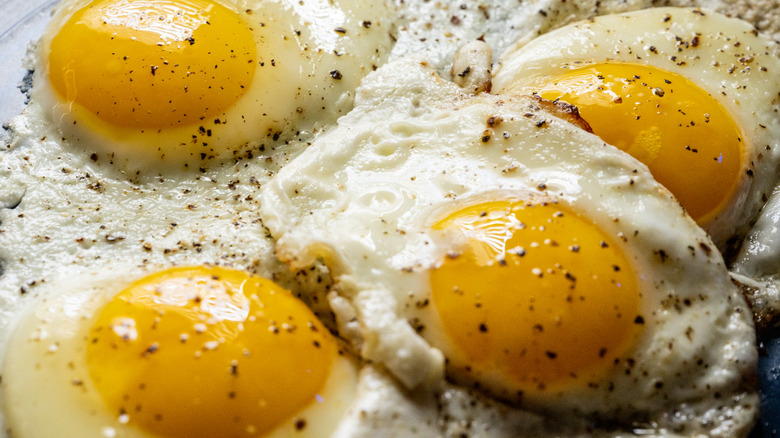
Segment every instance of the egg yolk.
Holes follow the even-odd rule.
[[[623,63],[599,63],[562,69],[555,73],[536,76],[530,75],[511,85],[508,90],[526,94],[535,93],[548,100],[558,99],[577,106],[581,115],[604,141],[620,148],[647,165],[655,179],[671,191],[694,219],[701,225],[705,225],[721,211],[734,194],[739,183],[743,165],[744,147],[739,128],[722,105],[710,95],[685,77],[647,65]]]
[[[121,292],[102,309],[90,331],[87,358],[90,376],[109,407],[115,411],[119,419],[166,437],[224,437],[261,436],[294,417],[296,413],[316,400],[323,401],[320,394],[339,349],[334,339],[308,308],[288,292],[268,280],[237,271],[213,267],[181,267],[166,270],[139,280]]]
[[[434,228],[462,234],[466,239],[465,245],[447,256],[440,266],[430,272],[432,299],[446,333],[456,348],[447,354],[450,375],[462,376],[501,397],[516,401],[526,395],[564,387],[586,379],[595,379],[612,370],[616,359],[630,350],[641,332],[640,295],[631,264],[621,249],[603,230],[562,205],[543,202],[496,201],[471,206],[455,212],[435,224]]]
[[[212,0],[96,0],[73,14],[52,40],[48,61],[49,78],[54,89],[68,104],[81,106],[103,121],[120,127],[154,130],[198,123],[227,109],[242,97],[252,81],[255,73],[256,48],[252,32],[239,15]]]

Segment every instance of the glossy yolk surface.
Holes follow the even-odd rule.
[[[97,0],[73,14],[53,39],[48,57],[49,78],[56,92],[69,104],[80,105],[102,120],[114,125],[142,130],[154,130],[198,123],[205,118],[209,118],[232,106],[245,92],[251,83],[255,72],[256,47],[252,32],[246,23],[234,12],[210,0]]]
[[[641,331],[640,298],[631,263],[610,237],[596,226],[559,204],[497,201],[471,206],[453,213],[436,224],[436,228],[464,234],[468,242],[458,253],[450,254],[431,275],[433,301],[442,321],[444,329],[459,353],[448,356],[450,369],[480,383],[480,376],[497,373],[500,377],[500,395],[514,399],[518,394],[559,388],[581,378],[596,378],[612,369],[615,359],[629,350]]]
[[[560,99],[578,107],[581,115],[603,140],[627,152],[648,166],[657,181],[669,189],[698,223],[704,225],[717,214],[734,194],[742,175],[744,148],[739,128],[723,106],[705,91],[683,76],[646,65],[622,63],[601,63],[560,69],[557,73],[538,76],[530,75],[511,86],[509,90],[526,94],[535,93],[548,100]]]
[[[107,404],[120,419],[166,437],[227,437],[260,436],[276,427],[316,400],[328,377],[332,362],[338,353],[336,343],[310,310],[287,291],[267,280],[238,271],[217,268],[184,267],[170,269],[139,280],[117,295],[100,313],[91,330],[87,351],[87,361],[91,377]]]

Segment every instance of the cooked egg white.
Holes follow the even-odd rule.
[[[499,94],[536,94],[546,99],[563,101],[575,105],[597,135],[645,163],[658,181],[668,188],[697,222],[707,230],[722,251],[737,243],[771,192],[778,161],[780,123],[777,119],[780,61],[774,53],[773,44],[762,38],[749,23],[712,12],[695,9],[655,8],[625,14],[605,16],[564,27],[506,52],[496,67],[493,92]]]
[[[402,31],[398,34],[398,40],[391,53],[390,59],[396,59],[410,55],[424,55],[437,69],[440,74],[445,74],[449,69],[454,55],[461,46],[477,39],[487,42],[499,54],[519,41],[526,41],[568,23],[589,17],[650,7],[655,3],[650,0],[581,0],[577,1],[557,0],[539,0],[524,2],[507,2],[503,0],[484,0],[477,2],[433,2],[425,0],[405,0],[399,4],[399,14]]]
[[[19,323],[10,342],[3,369],[3,390],[7,423],[5,429],[16,437],[51,437],[63,433],[85,437],[235,437],[326,436],[335,428],[355,395],[357,377],[355,360],[345,354],[335,339],[304,304],[273,282],[238,271],[211,266],[171,268],[143,275],[125,270],[61,279],[49,285],[49,292],[33,303]]]
[[[363,76],[382,63],[392,44],[391,7],[383,2],[366,3],[346,1],[272,2],[196,0],[75,0],[62,2],[40,42],[32,98],[46,108],[45,118],[59,127],[62,139],[94,160],[104,160],[129,171],[155,171],[161,168],[204,167],[215,159],[238,158],[300,132],[326,127],[351,107],[354,89]]]
[[[773,193],[762,209],[755,223],[746,235],[742,244],[729,266],[736,281],[740,283],[746,295],[750,300],[760,334],[767,334],[771,337],[780,315],[780,239],[778,225],[780,221],[780,197],[776,186]]]
[[[751,314],[711,240],[654,179],[645,166],[596,137],[541,109],[533,99],[463,94],[455,84],[441,79],[423,59],[388,64],[362,84],[355,110],[262,188],[264,223],[277,240],[276,255],[297,270],[322,262],[330,268],[335,282],[329,297],[342,334],[368,359],[387,368],[407,389],[428,388],[440,395],[447,393],[443,375],[464,387],[543,416],[535,434],[570,435],[595,430],[630,432],[639,427],[656,434],[676,433],[734,437],[751,429],[758,407],[754,376],[757,357]]]

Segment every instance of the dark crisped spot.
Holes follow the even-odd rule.
[[[299,419],[295,419],[294,423],[296,430],[301,431],[299,430],[303,430],[306,426],[306,420],[301,418],[297,418]]]
[[[644,324],[645,322],[644,318],[640,315],[637,315],[634,321],[635,324]]]
[[[422,333],[425,329],[425,325],[417,318],[412,318],[408,320],[409,325],[418,333]]]
[[[665,262],[668,258],[668,254],[663,250],[660,250],[656,251],[656,253],[659,257],[661,260],[661,262]]]
[[[194,37],[190,37],[186,40],[191,44],[189,45],[193,45],[195,44],[195,40]]]
[[[485,333],[489,330],[488,329],[485,323],[480,323],[479,327],[479,331],[483,333]]]
[[[557,353],[550,351],[546,351],[546,356],[551,359],[556,359],[557,357]]]
[[[711,247],[707,244],[701,241],[699,245],[702,250],[703,251],[708,255],[710,255],[712,251]]]
[[[607,353],[607,349],[605,348],[601,348],[599,351],[599,357],[601,358],[605,357],[606,353]]]
[[[467,76],[470,72],[470,67],[466,67],[462,72],[458,74],[459,77],[463,77]]]
[[[157,343],[153,343],[144,351],[143,356],[145,357],[150,355],[156,352],[159,348],[159,344]]]
[[[331,72],[330,70],[330,75],[333,79],[340,80],[341,80],[343,76],[342,75],[339,70],[332,70]]]
[[[334,29],[335,32],[343,34],[346,34],[347,30],[341,27],[338,27]]]

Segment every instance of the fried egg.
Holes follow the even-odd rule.
[[[129,172],[187,167],[202,168],[215,159],[238,158],[248,151],[287,139],[302,131],[322,130],[351,108],[354,89],[362,77],[382,63],[392,44],[391,6],[382,2],[367,4],[347,0],[332,2],[177,0],[75,0],[62,2],[40,42],[32,98],[47,109],[46,119],[58,126],[62,139],[94,160],[108,161]]]
[[[669,222],[669,194],[654,184],[645,168],[524,100],[466,96],[434,73],[448,70],[452,54],[464,42],[483,37],[499,52],[516,40],[527,41],[559,24],[599,13],[649,6],[650,0],[569,2],[553,0],[512,5],[499,0],[472,3],[307,1],[195,0],[156,2],[136,18],[160,17],[155,9],[198,7],[143,26],[163,32],[190,31],[165,27],[214,13],[253,40],[256,57],[250,85],[220,82],[234,93],[215,93],[220,118],[200,98],[192,103],[198,124],[154,128],[118,126],[77,105],[67,105],[44,73],[50,66],[43,50],[82,8],[110,3],[79,0],[61,3],[50,29],[28,61],[36,76],[30,106],[10,123],[14,139],[0,155],[0,343],[3,350],[3,431],[39,427],[44,436],[56,435],[78,421],[100,436],[142,436],[192,432],[178,423],[140,417],[101,392],[127,376],[102,378],[85,362],[63,374],[47,373],[67,357],[84,358],[70,342],[91,334],[101,314],[127,286],[167,265],[227,264],[271,278],[306,301],[322,321],[350,342],[349,349],[367,358],[356,379],[349,352],[337,361],[343,373],[329,375],[325,389],[345,401],[320,424],[317,401],[278,425],[277,434],[326,433],[341,437],[382,436],[544,436],[652,434],[745,435],[757,413],[754,340],[742,298],[723,282],[722,263],[709,242],[681,213]],[[587,300],[573,304],[571,311],[599,313],[579,324],[544,325],[540,335],[535,318],[545,313],[563,315],[559,300],[537,305],[519,319],[489,310],[517,305],[517,300],[481,302],[482,290],[454,298],[441,291],[473,275],[520,278],[546,290],[547,282],[570,284],[567,272]],[[609,253],[613,261],[590,268],[560,257],[552,238],[533,249],[527,243],[523,260],[549,261],[547,270],[517,272],[521,220],[542,239],[545,232],[524,214],[549,211],[550,228],[572,229],[581,255]],[[427,67],[405,60],[376,72],[362,89],[357,112],[345,118],[332,135],[317,137],[352,107],[353,91],[363,75],[382,63],[389,52],[393,60],[425,52]],[[151,124],[177,123],[150,116],[159,107],[173,108],[160,93],[142,91],[155,105],[125,98],[108,116],[141,112]],[[147,70],[150,87],[178,86],[158,65],[140,63],[131,74],[107,78],[115,84]],[[559,143],[583,143],[583,151],[567,158],[545,152],[550,129]],[[501,346],[506,344],[513,362],[520,347],[532,345],[522,376],[506,365]],[[41,413],[56,403],[20,393],[64,394],[64,419]],[[182,41],[171,37],[152,57],[180,43],[184,49],[202,48],[199,28]],[[219,77],[222,68],[249,57],[231,55],[226,63],[199,69]],[[591,359],[580,362],[569,353],[584,340]],[[235,370],[249,392],[256,386],[241,362]],[[585,246],[588,233],[603,236],[609,248]],[[522,322],[527,337],[516,339],[507,325]],[[508,147],[473,151],[469,146],[493,146],[505,136]],[[24,317],[7,350],[9,324]],[[277,425],[229,424],[249,432]],[[227,343],[203,349],[201,354],[231,351]],[[594,298],[615,300],[616,309],[601,309]],[[503,238],[509,244],[503,258],[493,253]],[[177,84],[187,86],[198,71],[188,71]],[[605,286],[586,280],[593,272],[605,277]],[[252,44],[240,38],[229,40],[250,52]],[[638,294],[620,295],[626,288],[633,278]],[[600,339],[589,326],[614,333]],[[555,337],[556,333],[578,334],[576,341]],[[219,370],[223,376],[233,369],[232,358]],[[35,389],[13,383],[42,380]],[[68,30],[73,46],[82,30]],[[111,14],[132,3],[116,1]],[[47,368],[19,370],[36,361]],[[694,285],[687,273],[707,279]],[[18,344],[28,360],[15,359]],[[277,254],[292,270],[272,257],[273,244]],[[158,344],[145,360],[163,352]],[[486,366],[483,354],[501,366]],[[635,207],[648,218],[630,216]],[[198,172],[170,172],[185,166]],[[261,81],[271,74],[277,86]],[[292,102],[283,96],[294,87]]]
[[[780,124],[777,119],[780,62],[771,43],[761,37],[749,23],[700,9],[654,8],[625,14],[604,16],[561,28],[503,54],[495,71],[493,92],[499,94],[536,94],[546,99],[563,101],[575,105],[597,135],[645,163],[658,181],[669,189],[693,218],[708,231],[719,248],[724,250],[738,242],[771,192],[778,162],[778,143]]]
[[[445,378],[497,401],[507,409],[533,412],[545,419],[527,425],[532,434],[573,435],[597,431],[697,434],[732,436],[749,432],[758,412],[755,383],[756,351],[751,313],[711,240],[680,207],[669,192],[658,184],[644,165],[588,133],[538,107],[536,100],[463,93],[456,85],[440,78],[426,61],[418,59],[390,63],[363,82],[355,109],[262,188],[263,221],[277,240],[276,255],[295,270],[323,263],[330,269],[335,283],[329,297],[342,336],[348,338],[364,358],[384,367],[409,391],[427,387],[441,398],[451,392]],[[444,424],[450,415],[440,411]]]
[[[160,437],[324,436],[334,429],[356,394],[357,362],[345,354],[339,343],[304,304],[273,282],[241,271],[209,266],[170,268],[144,274],[120,271],[63,279],[49,285],[52,290],[35,301],[14,332],[4,363],[2,388],[6,402],[6,429],[16,437],[50,437],[66,432],[82,437]]]

